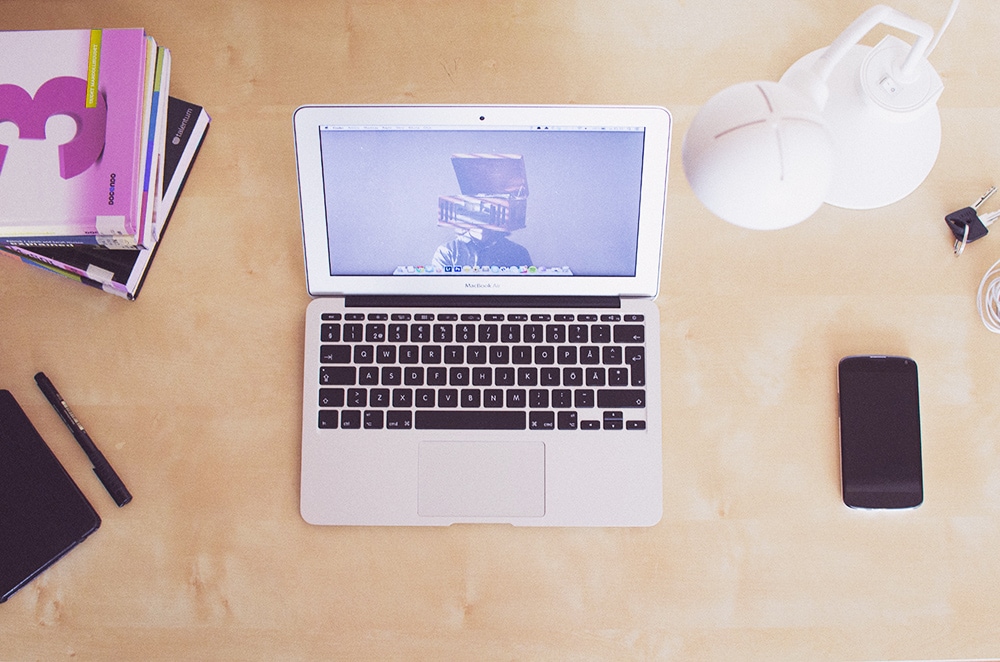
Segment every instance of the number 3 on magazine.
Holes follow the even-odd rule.
[[[98,94],[96,108],[86,108],[87,81],[80,78],[65,76],[51,79],[42,85],[33,98],[21,87],[9,84],[0,85],[0,122],[11,121],[18,127],[20,139],[44,140],[46,120],[56,115],[67,115],[75,121],[77,130],[73,139],[59,147],[60,174],[63,179],[69,179],[82,173],[95,163],[104,149],[107,117],[107,103],[103,94]],[[8,147],[0,143],[0,173]]]

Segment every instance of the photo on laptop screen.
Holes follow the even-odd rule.
[[[331,275],[489,274],[515,277],[545,275],[631,276],[635,274],[643,141],[642,129],[587,127],[517,127],[474,130],[414,130],[403,127],[368,128],[324,126],[320,130]]]

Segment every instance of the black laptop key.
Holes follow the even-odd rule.
[[[522,411],[502,411],[464,410],[459,409],[446,411],[426,410],[416,410],[415,415],[415,429],[443,430],[521,430],[526,429],[526,413]]]
[[[579,362],[586,365],[595,365],[600,363],[600,352],[597,346],[585,346],[580,348],[579,357],[580,357]]]
[[[413,342],[422,343],[430,341],[430,324],[420,324],[416,323],[411,325],[410,331],[411,333],[411,339]]]
[[[345,390],[342,388],[321,388],[319,391],[319,407],[343,407],[345,403]]]
[[[627,347],[625,350],[625,361],[631,368],[631,385],[635,387],[645,386],[645,360],[643,347]]]
[[[366,429],[382,429],[384,424],[384,412],[380,411],[373,411],[369,410],[364,412],[363,419],[363,427]]]
[[[603,428],[606,430],[622,430],[624,427],[624,419],[622,411],[605,411],[603,417]]]
[[[608,386],[619,387],[629,386],[629,370],[626,368],[608,368]]]
[[[538,343],[544,341],[543,328],[541,324],[530,324],[523,327],[523,341],[530,343]]]
[[[458,406],[458,400],[459,398],[457,389],[441,389],[437,391],[437,406],[443,408],[454,408]]]
[[[473,345],[468,347],[466,354],[466,360],[469,364],[478,365],[486,364],[487,360],[487,350],[485,346],[481,345]]]
[[[614,341],[617,343],[627,344],[634,343],[640,343],[644,342],[644,333],[645,327],[642,325],[624,324],[614,325]]]
[[[407,367],[404,372],[403,377],[405,384],[413,386],[420,386],[424,384],[424,367]]]
[[[398,356],[399,362],[403,364],[415,364],[419,362],[420,358],[420,351],[416,345],[404,345],[399,347]]]
[[[352,366],[325,366],[320,368],[319,384],[324,386],[345,385],[354,385],[356,382],[356,368]]]
[[[392,366],[390,367],[383,367],[381,370],[381,384],[384,385],[397,386],[402,384],[402,370],[400,367]]]
[[[473,408],[478,409],[481,405],[481,391],[478,389],[462,389],[460,392],[460,406],[464,408]]]
[[[533,361],[533,353],[531,347],[524,345],[517,345],[512,348],[511,357],[512,363],[522,365],[531,364]]]
[[[644,389],[601,389],[597,391],[597,406],[602,409],[613,408],[642,408],[646,406],[646,395]]]
[[[365,407],[367,403],[367,390],[362,388],[353,388],[347,390],[347,405],[351,407]]]
[[[372,366],[360,366],[358,369],[358,378],[357,383],[361,385],[377,385],[379,382],[379,368]]]
[[[513,386],[515,383],[515,372],[514,368],[505,367],[495,368],[494,383],[498,386]]]
[[[411,389],[407,388],[398,388],[392,390],[392,406],[398,408],[409,408],[413,403],[413,393]]]
[[[545,389],[530,389],[528,395],[529,407],[536,409],[549,407],[549,391]]]
[[[335,364],[345,364],[351,362],[352,353],[350,345],[321,345],[320,355],[320,362],[326,364],[334,363]]]
[[[587,368],[585,371],[585,381],[587,386],[595,387],[606,386],[606,370],[602,367],[597,367],[595,368]]]
[[[457,364],[465,362],[465,356],[464,347],[460,345],[448,345],[443,347],[443,358],[445,363],[450,364]]]
[[[442,357],[442,353],[441,346],[437,345],[426,345],[421,348],[421,362],[425,364],[436,364],[441,363]]]
[[[399,343],[403,343],[408,341],[408,332],[407,334],[408,327],[404,324],[390,324],[388,328],[388,338],[390,342]]]
[[[578,367],[563,368],[563,385],[568,386],[583,386],[583,369]]]
[[[334,429],[338,427],[338,411],[326,409],[327,410],[319,410],[318,427],[322,429]]]
[[[555,429],[555,414],[551,411],[534,411],[529,414],[529,429],[534,430],[551,430]]]
[[[577,429],[578,425],[577,412],[573,411],[562,411],[558,413],[558,429],[563,430],[573,430]]]
[[[340,427],[344,429],[360,429],[362,425],[362,412],[358,410],[346,410],[341,413]]]
[[[427,385],[432,386],[442,386],[447,384],[447,369],[442,367],[431,366],[427,368]]]
[[[499,328],[497,324],[483,324],[478,326],[478,341],[482,343],[494,343],[498,341],[499,335]]]
[[[412,416],[410,411],[399,411],[391,410],[387,412],[386,425],[386,429],[412,429]]]
[[[505,404],[508,409],[518,409],[526,407],[527,401],[526,391],[523,389],[507,389],[505,392]]]

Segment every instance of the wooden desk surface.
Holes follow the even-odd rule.
[[[931,60],[946,82],[940,103],[944,138],[938,163],[923,186],[901,203],[866,213],[825,207],[803,224],[770,234],[741,230],[715,218],[696,201],[681,171],[680,144],[695,112],[713,93],[737,81],[777,78],[799,56],[826,45],[870,4],[859,0],[686,1],[422,2],[102,2],[7,0],[0,5],[3,29],[144,26],[173,52],[172,93],[205,105],[214,121],[140,299],[133,304],[8,260],[0,260],[0,387],[11,389],[105,520],[100,532],[0,607],[0,659],[392,658],[401,659],[850,659],[995,657],[1000,653],[1000,339],[981,325],[974,302],[979,279],[1000,254],[1000,240],[989,236],[955,259],[942,218],[1000,181],[1000,10],[993,0],[966,0]],[[663,331],[665,516],[651,529],[522,530],[505,526],[458,526],[441,529],[316,528],[298,515],[301,360],[305,292],[290,114],[301,103],[595,103],[664,105],[676,117],[660,304]],[[926,502],[915,511],[870,513],[850,511],[840,500],[835,366],[840,357],[858,352],[908,353],[921,367]],[[129,485],[136,500],[118,511],[32,380],[37,370],[48,372]],[[900,0],[893,5],[938,28],[948,1]]]

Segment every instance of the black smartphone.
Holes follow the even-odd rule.
[[[845,357],[840,361],[838,371],[840,411],[841,467],[843,498],[846,505],[857,508],[911,508],[920,505],[923,499],[920,416],[917,365],[910,357],[868,355]]]

